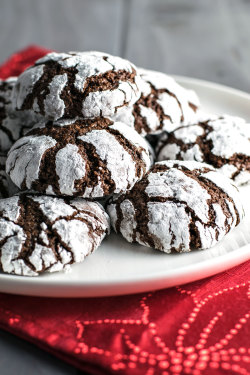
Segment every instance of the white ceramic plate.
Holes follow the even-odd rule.
[[[38,296],[61,297],[92,297],[128,294],[169,287],[197,280],[221,272],[250,259],[250,187],[241,188],[241,192],[245,205],[246,217],[242,223],[224,238],[224,240],[214,247],[208,250],[196,251],[185,254],[173,254],[169,255],[138,245],[131,245],[118,235],[112,234],[95,253],[88,257],[82,264],[74,265],[71,273],[63,273],[48,274],[34,278],[0,274],[0,292]],[[179,83],[188,88],[194,89],[198,93],[205,111],[211,111],[215,113],[224,113],[245,117],[250,123],[250,95],[243,92],[212,83],[184,77],[176,77]]]

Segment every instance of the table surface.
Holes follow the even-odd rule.
[[[36,44],[60,51],[79,50],[99,50],[125,57],[137,65],[174,74],[183,75],[212,81],[250,92],[250,16],[250,0],[244,0],[110,0],[0,0],[0,60],[4,61],[13,52],[31,44]],[[0,353],[1,375],[34,375],[47,375],[82,374],[79,370],[67,365],[30,344],[3,331],[0,331]]]

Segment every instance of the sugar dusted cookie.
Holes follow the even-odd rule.
[[[220,172],[233,179],[236,185],[242,185],[250,182],[250,124],[246,123],[243,119],[236,117],[226,116],[216,117],[186,127],[182,127],[169,134],[163,134],[160,139],[157,147],[158,161],[173,159],[184,160],[193,160],[210,164],[214,167],[219,169]]]
[[[137,100],[135,104],[120,109],[112,118],[117,121],[122,121],[135,128],[141,135],[154,134],[158,134],[165,130],[170,131],[174,130],[182,124],[188,124],[196,119],[196,115],[199,105],[199,101],[197,96],[193,91],[185,89],[181,86],[171,77],[163,73],[142,69],[138,69],[139,72],[143,81],[142,92],[141,97]]]
[[[112,115],[120,108],[134,103],[139,97],[141,92],[139,87],[141,79],[136,70],[135,66],[128,61],[105,53],[91,51],[89,52],[51,53],[36,61],[35,65],[29,68],[20,75],[14,90],[13,100],[15,109],[22,111],[27,110],[34,112],[43,116],[47,119],[74,118],[78,117],[91,118],[101,116],[108,116]]]
[[[0,199],[9,197],[17,193],[19,190],[13,183],[10,179],[8,175],[6,174],[5,169],[6,162],[6,158],[4,155],[0,155]]]
[[[117,197],[112,198],[107,207],[111,220],[111,224],[117,233],[121,233],[127,241],[134,242],[169,253],[172,251],[185,252],[195,249],[203,249],[212,247],[240,222],[243,216],[243,210],[237,189],[228,178],[217,172],[210,166],[202,163],[187,161],[163,161],[155,164],[146,176],[134,186],[131,191]]]
[[[0,153],[7,153],[15,141],[25,134],[26,131],[31,127],[32,127],[37,119],[37,117],[32,115],[26,111],[22,113],[12,110],[12,91],[17,79],[16,77],[12,77],[6,80],[0,80]]]
[[[98,203],[92,202],[88,202],[82,199],[77,199],[69,200],[49,196],[21,194],[9,198],[0,200],[0,248],[1,250],[0,267],[3,272],[19,275],[28,276],[35,276],[46,271],[51,272],[61,271],[68,268],[71,264],[82,262],[86,256],[93,252],[100,244],[109,230],[109,222],[108,217],[103,208]]]
[[[32,130],[24,137],[18,140],[10,150],[6,164],[6,170],[15,184],[23,190],[30,189],[43,193],[59,195],[80,196],[87,198],[103,197],[113,193],[120,193],[132,188],[135,183],[144,176],[150,167],[150,160],[147,143],[135,130],[122,123],[113,123],[106,119],[80,120],[76,121],[64,120],[53,122],[42,123]]]

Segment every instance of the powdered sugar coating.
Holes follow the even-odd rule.
[[[64,101],[62,100],[60,96],[67,82],[67,74],[65,73],[66,74],[56,76],[55,75],[49,85],[49,93],[46,97],[44,101],[44,110],[46,113],[50,113],[52,118],[58,118],[62,117],[64,113],[65,107]],[[55,101],[57,104],[57,106],[54,105]]]
[[[217,156],[229,159],[233,154],[240,153],[249,157],[250,157],[250,124],[242,123],[241,120],[238,124],[237,119],[232,117],[226,116],[228,117],[220,118],[216,121],[208,122],[208,126],[212,126],[212,130],[207,136],[207,140],[211,140],[213,146],[211,150],[212,153]]]
[[[156,113],[153,109],[149,107],[149,108],[144,106],[140,104],[139,106],[140,110],[140,116],[141,114],[142,118],[146,118],[150,125],[150,128],[155,129],[157,129],[160,125],[160,121]]]
[[[145,190],[146,195],[151,198],[160,196],[172,198],[180,202],[184,202],[195,214],[199,219],[205,223],[209,222],[209,208],[206,201],[212,198],[205,189],[195,180],[184,174],[182,170],[179,170],[175,168],[172,168],[166,172],[168,173],[163,173],[159,172],[155,173],[149,173],[148,178],[148,185]],[[179,188],[184,186],[184,189]]]
[[[12,221],[16,221],[18,218],[20,214],[20,208],[18,205],[18,201],[19,199],[17,195],[12,197],[10,198],[12,199],[1,199],[0,202],[0,211],[2,216],[11,220]]]
[[[224,178],[224,177],[221,173],[217,173],[217,171],[211,171],[201,176],[203,177],[210,181],[217,186],[230,197],[231,197],[237,210],[240,212],[242,208],[242,203],[239,195],[238,190],[233,183],[228,184],[228,178]]]
[[[168,253],[172,251],[185,252],[195,249],[205,249],[213,246],[240,222],[244,214],[238,191],[229,179],[217,172],[208,164],[189,161],[165,161],[156,163],[144,178],[135,185],[131,191],[123,195],[112,198],[108,204],[107,209],[111,219],[111,223],[116,232],[120,233],[130,242],[136,242]]]
[[[83,261],[85,257],[94,251],[100,244],[105,236],[109,231],[109,219],[102,206],[94,202],[88,202],[81,200],[66,201],[56,197],[21,194],[21,195],[6,199],[0,201],[0,239],[1,243],[0,252],[0,266],[3,272],[27,276],[36,276],[41,273],[46,272],[53,272],[67,269],[71,264]],[[30,217],[32,211],[36,212],[36,216]]]
[[[158,161],[171,159],[204,161],[219,169],[220,172],[228,177],[233,179],[236,185],[239,186],[250,182],[250,124],[246,123],[243,119],[236,117],[225,115],[223,116],[213,116],[212,119],[203,120],[197,124],[179,128],[171,133],[164,133],[161,137],[156,148],[157,156]]]
[[[143,85],[141,87],[142,94],[136,103],[132,106],[123,107],[117,110],[115,114],[111,118],[116,121],[121,121],[135,128],[141,135],[152,134],[158,134],[165,130],[168,131],[172,131],[182,124],[189,124],[196,120],[197,116],[197,112],[199,105],[199,100],[196,94],[192,90],[187,90],[181,86],[171,77],[163,73],[142,69],[138,69],[139,72],[143,81]]]
[[[141,91],[141,79],[136,70],[135,66],[128,61],[105,53],[90,51],[88,52],[50,53],[37,61],[33,67],[27,69],[18,79],[13,92],[13,98],[14,108],[21,111],[26,110],[37,113],[43,116],[47,119],[74,118],[78,117],[91,118],[101,116],[111,116],[120,108],[124,106],[131,105],[139,98]]]
[[[9,153],[6,165],[7,172],[18,187],[25,189],[32,189],[42,193],[71,196],[76,195],[88,198],[102,197],[114,193],[121,193],[131,188],[138,180],[142,178],[149,169],[151,165],[147,142],[133,129],[122,123],[115,123],[107,127],[95,120],[89,128],[85,122],[77,122],[59,121],[52,123],[41,123],[24,137],[17,141]]]
[[[65,195],[73,195],[71,194],[77,191],[74,187],[74,184],[76,180],[83,178],[86,172],[85,167],[85,161],[83,160],[78,152],[78,148],[76,145],[68,144],[66,146],[58,151],[56,155],[56,172],[59,177],[59,181],[60,189],[61,193]]]
[[[28,136],[21,138],[14,144],[9,153],[8,157],[6,161],[6,170],[9,175],[14,183],[20,188],[25,184],[26,189],[31,189],[32,185],[32,182],[39,178],[39,170],[41,163],[42,158],[45,152],[46,151],[56,145],[56,142],[53,138],[45,136],[37,137]]]
[[[123,216],[123,219],[121,225],[121,233],[124,237],[128,239],[129,237],[129,242],[133,242],[133,233],[136,228],[136,222],[134,219],[135,213],[135,209],[131,201],[129,200],[123,200],[125,201],[121,202],[120,208]]]
[[[27,131],[34,123],[38,119],[35,117],[25,111],[21,113],[12,109],[12,92],[16,82],[17,78],[16,77],[12,77],[6,80],[0,80],[0,152],[6,154],[9,150],[15,141],[24,135]]]
[[[40,65],[36,67],[31,67],[26,70],[19,76],[15,86],[13,90],[13,109],[17,110],[21,109],[22,106],[26,97],[31,94],[34,86],[39,80],[42,77],[43,73],[43,67],[44,66]]]
[[[156,249],[158,246],[163,248],[165,252],[171,252],[171,248],[178,249],[182,249],[182,251],[187,251],[189,248],[190,237],[188,231],[183,229],[183,227],[188,228],[190,221],[190,216],[185,209],[185,205],[181,204],[177,205],[172,202],[159,203],[153,202],[148,202],[148,215],[149,217],[148,228],[149,233],[154,237],[155,245]],[[140,239],[140,236],[137,236],[138,242],[144,245],[144,241]],[[173,235],[166,235],[166,233],[171,233],[173,230],[174,227],[174,231]]]
[[[101,160],[105,161],[107,167],[110,172],[112,180],[114,181],[116,186],[115,193],[126,190],[125,186],[129,186],[132,182],[132,185],[136,174],[136,165],[132,157],[123,146],[116,139],[112,134],[108,133],[104,130],[94,130],[78,138],[85,142],[91,144],[95,147],[96,152]]]
[[[195,143],[198,137],[202,135],[204,132],[204,130],[198,125],[194,125],[191,127],[181,127],[180,129],[176,129],[174,133],[176,137],[178,140],[182,140],[184,137],[186,141],[188,143]],[[191,128],[191,132],[190,130]]]

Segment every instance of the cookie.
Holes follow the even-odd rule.
[[[8,176],[5,171],[6,158],[4,155],[0,155],[0,199],[9,197],[17,193],[19,190],[13,183]]]
[[[168,131],[172,131],[182,124],[187,124],[192,122],[196,119],[196,115],[199,105],[199,101],[197,96],[193,91],[185,89],[181,86],[171,77],[163,73],[142,69],[138,69],[139,72],[143,81],[142,92],[141,97],[137,100],[135,104],[120,109],[112,118],[114,121],[122,121],[135,128],[140,135],[154,134],[158,134],[165,130]]]
[[[42,193],[90,198],[103,197],[115,193],[120,193],[132,188],[135,183],[144,176],[150,167],[150,160],[147,143],[135,130],[122,123],[113,123],[106,119],[99,118],[98,120],[80,120],[76,121],[66,120],[42,123],[28,133],[14,144],[9,153],[6,164],[6,170],[15,184],[23,190],[30,189]]]
[[[112,226],[117,233],[121,233],[127,241],[134,242],[169,253],[172,251],[185,252],[195,249],[203,249],[212,247],[240,222],[243,216],[243,210],[238,191],[228,178],[219,173],[212,167],[204,163],[188,161],[166,161],[156,163],[146,176],[134,186],[130,192],[111,199],[106,207],[110,216]]]
[[[89,52],[51,53],[36,61],[35,65],[29,68],[20,75],[14,89],[13,96],[14,108],[21,111],[26,110],[40,114],[49,120],[56,120],[62,118],[90,118],[113,115],[119,108],[132,104],[139,98],[141,92],[140,87],[141,78],[137,73],[135,66],[128,61],[105,53],[91,51]]]
[[[18,139],[24,135],[30,127],[32,127],[37,120],[37,116],[33,116],[25,111],[22,113],[12,110],[12,91],[17,79],[16,77],[12,77],[6,80],[0,80],[0,153],[4,153],[6,154],[11,147],[15,142]]]
[[[250,182],[250,125],[240,118],[226,115],[221,117],[215,116],[209,120],[200,122],[197,124],[186,127],[182,127],[169,134],[163,134],[161,137],[157,147],[158,161],[174,159],[183,160],[194,160],[210,164],[228,177],[233,179],[236,185],[239,186]]]
[[[101,205],[95,202],[88,202],[82,199],[67,200],[60,198],[48,196],[27,194],[21,194],[6,199],[0,200],[0,267],[3,272],[19,275],[28,276],[36,276],[44,272],[54,272],[63,270],[69,268],[71,264],[81,262],[99,246],[105,236],[109,231],[109,222],[108,217]]]

